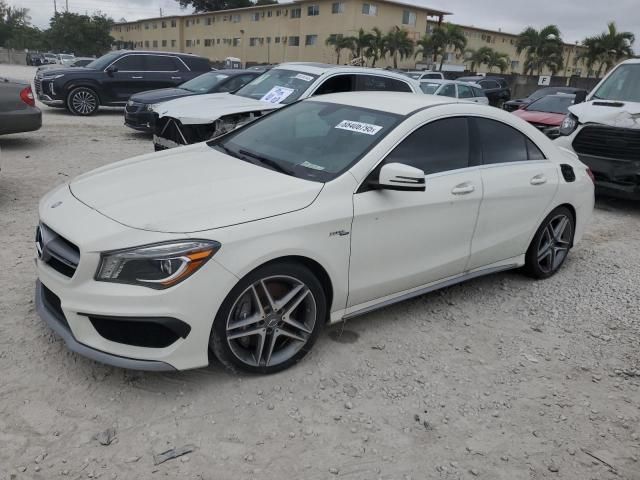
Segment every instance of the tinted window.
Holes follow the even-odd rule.
[[[529,160],[542,160],[546,158],[539,148],[530,140],[527,137],[527,142],[528,156]]]
[[[442,79],[442,75],[437,73],[430,73],[423,75],[422,79],[423,78],[428,79]]]
[[[483,89],[493,89],[500,88],[499,84],[495,81],[489,80],[485,80],[478,82]]]
[[[326,80],[316,91],[314,95],[320,95],[334,93],[349,92],[355,90],[355,75],[336,75]]]
[[[438,92],[437,95],[442,96],[452,97],[456,98],[456,88],[454,84],[446,84],[448,85],[444,85]]]
[[[358,75],[356,82],[356,90],[361,91],[387,91],[408,92],[412,91],[407,83],[392,78],[370,75]]]
[[[485,93],[479,88],[473,87],[472,87],[474,94],[477,97],[486,97]]]
[[[149,55],[146,59],[147,63],[147,71],[178,71],[179,69],[176,64],[176,60],[172,57],[164,56]]]
[[[411,134],[386,157],[385,163],[397,162],[422,169],[426,175],[469,167],[469,140],[467,119],[459,117],[441,120],[430,123],[420,128]]]
[[[119,59],[113,66],[120,71],[145,71],[145,57],[142,55],[128,55]]]
[[[458,88],[459,98],[473,98],[474,94],[471,87],[464,85],[458,85]]]
[[[524,161],[538,158],[529,158],[528,143],[531,143],[529,139],[517,130],[507,125],[497,121],[477,118],[474,120],[477,127],[477,132],[482,146],[483,154],[483,164],[491,164]],[[532,157],[535,157],[535,153],[532,149]],[[543,154],[538,150],[539,155]]]

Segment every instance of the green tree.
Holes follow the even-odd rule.
[[[433,38],[429,35],[425,35],[416,42],[416,46],[415,57],[416,58],[420,55],[423,60],[433,56],[435,52],[435,47],[433,43]]]
[[[258,0],[254,1],[250,0],[177,0],[182,7],[193,7],[196,12],[216,11],[221,10],[250,7],[254,5],[264,5],[277,4],[277,0]]]
[[[596,72],[596,78],[600,76],[604,67],[606,54],[598,35],[593,37],[587,37],[582,43],[585,48],[586,49],[578,53],[577,58],[580,61],[587,67],[587,77],[589,77],[592,71]],[[598,69],[596,70],[596,65],[598,65]]]
[[[336,62],[339,66],[341,63],[341,56],[342,50],[348,49],[349,50],[353,50],[354,48],[353,40],[349,37],[345,37],[339,34],[335,35],[331,35],[326,39],[325,44],[333,47],[336,54]]]
[[[440,26],[436,27],[431,35],[434,51],[434,59],[436,59],[439,54],[441,58],[439,69],[441,72],[442,70],[448,48],[455,52],[464,53],[467,44],[467,40],[462,29],[458,26],[453,24],[448,23]]]
[[[510,58],[508,54],[496,51],[492,49],[484,63],[487,65],[489,71],[490,73],[495,66],[499,69],[500,73],[504,73],[507,69],[509,65]]]
[[[529,27],[520,34],[516,44],[516,50],[519,56],[525,51],[526,55],[524,67],[524,74],[533,74],[535,70],[539,76],[542,72],[543,68],[546,67],[554,74],[563,68],[563,50],[564,46],[561,38],[561,34],[558,27],[554,25],[548,25],[539,31],[532,27]]]
[[[622,60],[634,56],[634,52],[632,47],[635,40],[634,34],[630,32],[622,32],[618,31],[615,22],[610,22],[607,26],[607,31],[596,38],[599,44],[605,69],[605,72],[609,70]]]
[[[472,49],[467,49],[465,52],[465,63],[470,63],[470,71],[475,72],[476,70],[476,66],[480,66],[489,63],[491,56],[494,51],[492,48],[484,46],[476,50]]]
[[[364,56],[363,54],[370,45],[373,37],[371,33],[366,32],[363,28],[360,28],[356,36],[351,36],[346,38],[352,43],[353,53],[356,58],[360,58]]]
[[[381,59],[385,57],[387,52],[386,47],[385,35],[378,27],[374,27],[370,35],[370,39],[369,43],[365,49],[364,56],[372,61],[372,68],[376,67],[376,62]]]
[[[109,33],[114,20],[98,12],[91,16],[68,12],[55,14],[50,21],[50,27],[46,32],[47,42],[52,50],[72,52],[78,55],[100,55],[111,49],[114,39]]]
[[[398,69],[398,58],[403,59],[411,56],[415,47],[414,42],[410,39],[407,31],[396,26],[389,31],[385,37],[385,50],[390,54],[393,59],[393,64],[394,68]]]
[[[24,8],[9,6],[5,0],[0,0],[0,46],[9,46],[9,42],[16,33],[17,30],[23,30],[26,28],[30,27],[30,18],[28,14],[28,9]]]

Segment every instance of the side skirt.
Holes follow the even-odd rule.
[[[477,270],[453,277],[412,290],[405,293],[401,293],[394,297],[384,299],[374,304],[361,308],[357,306],[352,307],[341,312],[341,315],[336,312],[331,316],[331,323],[335,323],[342,320],[346,320],[366,314],[385,307],[391,305],[444,288],[476,278],[512,269],[519,268],[523,263],[514,258],[512,263],[505,264]],[[344,313],[352,309],[356,309],[348,313]]]

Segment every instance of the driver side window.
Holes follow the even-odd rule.
[[[118,71],[125,72],[136,72],[145,71],[146,64],[144,55],[128,55],[123,57],[116,61],[113,65]]]

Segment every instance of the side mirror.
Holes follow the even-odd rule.
[[[390,163],[382,166],[379,173],[379,177],[377,181],[373,180],[369,182],[370,186],[374,189],[383,190],[406,191],[425,191],[425,175],[423,171],[417,168],[398,163]]]
[[[578,91],[575,93],[575,97],[574,104],[577,104],[585,102],[587,97],[587,92],[584,90],[580,91]]]
[[[105,71],[108,75],[112,75],[118,71],[117,67],[111,66],[109,66]]]

